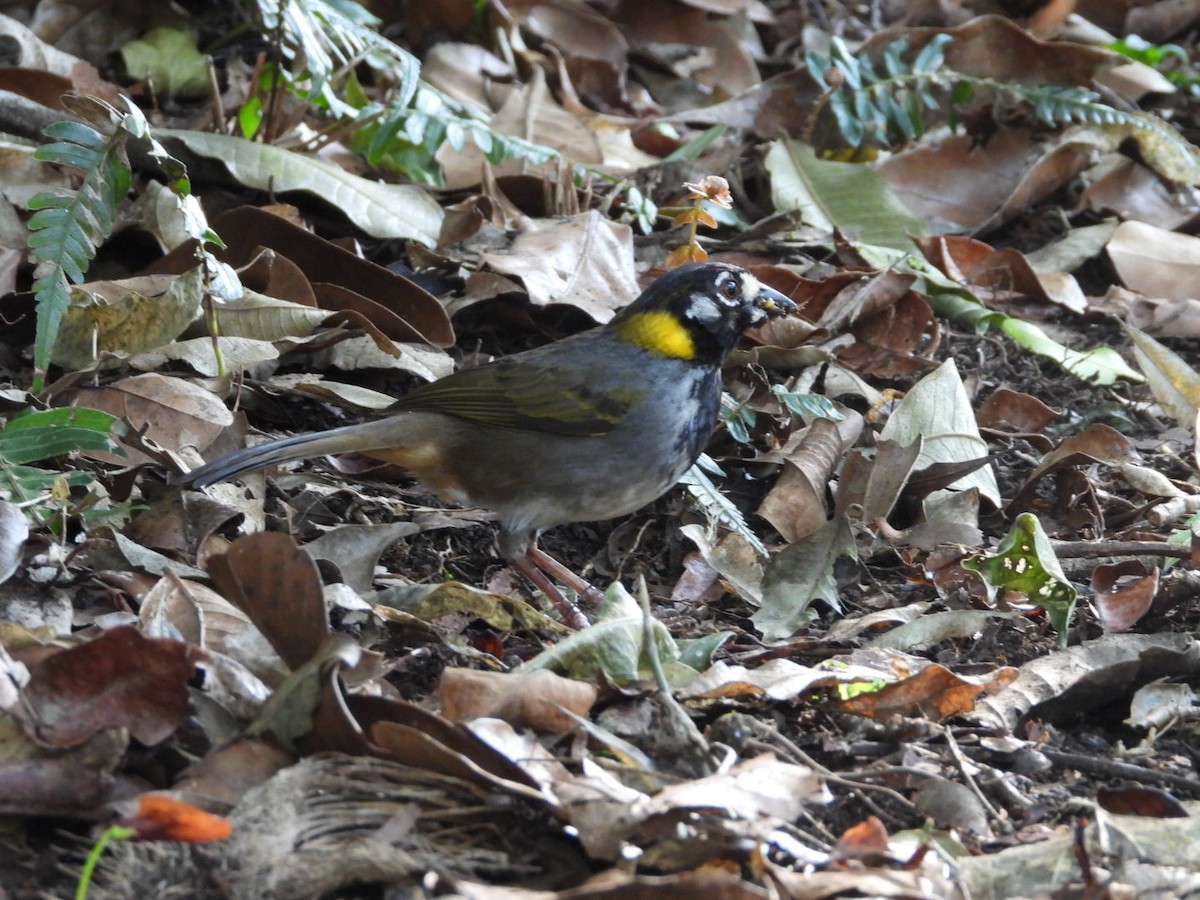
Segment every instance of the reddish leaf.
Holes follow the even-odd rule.
[[[146,639],[133,627],[121,627],[104,632],[95,639],[49,656],[32,668],[32,677],[25,694],[38,722],[38,737],[55,746],[75,746],[106,727],[124,727],[141,743],[153,746],[168,737],[189,713],[187,684],[202,653],[195,647],[175,640]]]

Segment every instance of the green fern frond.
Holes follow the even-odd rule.
[[[124,148],[130,136],[146,143],[174,198],[185,233],[197,241],[197,258],[204,267],[207,294],[234,295],[241,289],[235,273],[209,253],[206,244],[224,247],[218,235],[209,228],[197,200],[191,194],[187,168],[154,137],[142,112],[125,97],[126,112],[94,97],[72,97],[69,106],[87,121],[65,121],[52,124],[45,133],[55,141],[38,148],[33,155],[40,161],[79,169],[84,176],[76,191],[41,192],[31,197],[29,251],[37,262],[33,290],[37,304],[34,392],[41,391],[63,318],[70,304],[70,283],[82,283],[98,246],[111,234],[118,208],[130,188],[131,170]]]
[[[37,260],[33,289],[37,302],[37,334],[34,351],[35,374],[34,391],[41,389],[59,327],[70,300],[68,282],[81,283],[97,248],[111,233],[119,203],[129,189],[131,172],[125,153],[126,131],[114,127],[106,133],[80,122],[57,122],[48,127],[45,133],[56,141],[38,148],[33,155],[40,161],[75,167],[83,172],[83,180],[76,192],[42,192],[31,198],[29,208],[35,211],[29,223],[31,233],[28,244],[31,255]]]
[[[838,38],[833,40],[828,55],[810,50],[805,59],[810,76],[829,87],[817,110],[827,107],[844,141],[852,147],[889,147],[919,138],[927,129],[926,115],[948,107],[947,119],[953,128],[957,123],[957,110],[985,92],[996,98],[997,105],[1023,108],[1043,125],[1089,124],[1101,127],[1124,129],[1134,134],[1151,137],[1190,168],[1198,165],[1194,149],[1171,125],[1149,114],[1118,109],[1104,102],[1098,93],[1077,85],[1025,85],[965,74],[946,67],[944,50],[952,37],[941,33],[928,42],[909,63],[905,61],[909,45],[901,39],[882,49],[883,73],[879,73],[868,57],[855,57]]]
[[[705,453],[698,460],[683,476],[680,480],[686,487],[698,506],[710,523],[723,525],[742,536],[758,554],[764,557],[768,555],[765,547],[746,521],[741,512],[718,488],[709,476],[708,471],[720,476],[724,474],[718,465]]]

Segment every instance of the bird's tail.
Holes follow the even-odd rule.
[[[177,483],[204,487],[260,469],[288,462],[334,453],[382,450],[394,446],[395,434],[393,422],[382,420],[279,439],[236,451],[193,470],[177,478]]]

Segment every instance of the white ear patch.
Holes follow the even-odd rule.
[[[720,320],[725,315],[716,302],[706,294],[697,292],[692,294],[684,311],[685,317],[702,324],[712,324]]]

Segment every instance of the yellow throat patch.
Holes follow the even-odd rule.
[[[640,312],[631,316],[617,326],[617,333],[623,340],[661,356],[689,360],[695,357],[695,345],[688,330],[676,315],[660,310]]]

